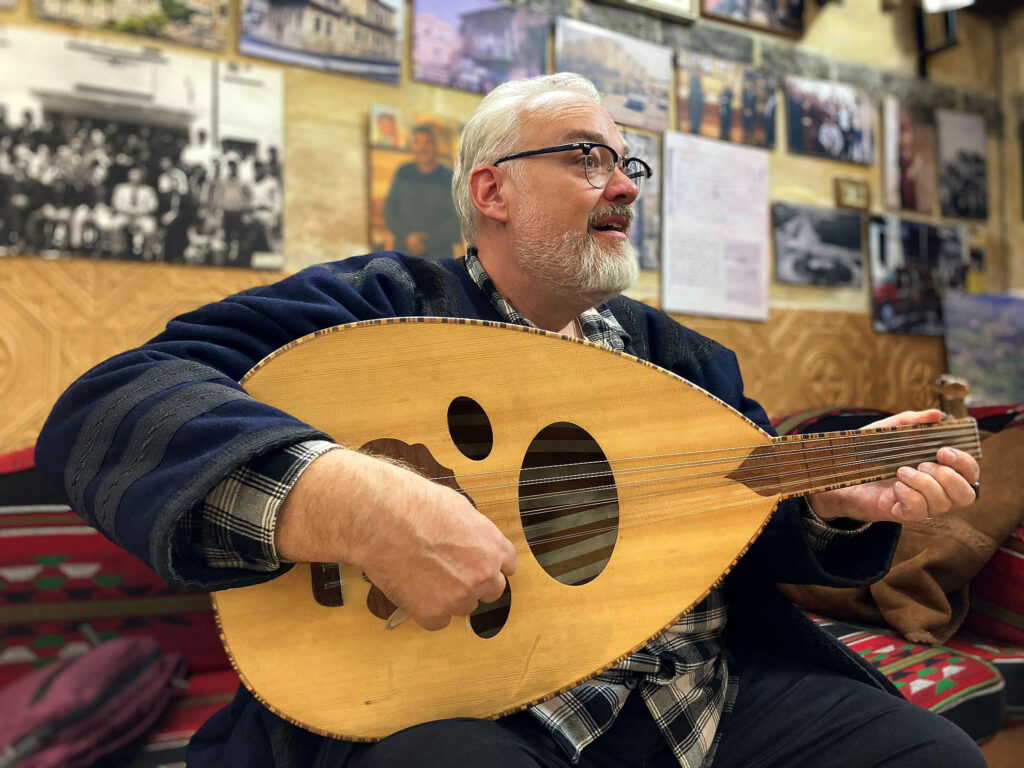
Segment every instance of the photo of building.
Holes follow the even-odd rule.
[[[397,83],[400,69],[402,22],[402,3],[397,0],[242,0],[240,26],[240,51],[245,54],[287,63],[377,79]]]
[[[544,72],[549,34],[549,20],[546,15],[523,9],[504,6],[497,0],[459,0],[453,3],[442,0],[416,0],[414,7],[412,60],[414,78],[427,82],[486,94],[499,84],[509,80],[535,76]]]
[[[556,27],[555,52],[555,71],[576,72],[590,79],[601,94],[603,106],[616,121],[628,126],[654,131],[668,130],[668,105],[672,75],[672,49],[585,23],[559,18]]]
[[[226,48],[229,20],[229,3],[225,0],[102,0],[33,0],[34,13],[40,18],[88,27],[111,29],[131,34],[152,37],[192,46],[216,50]]]

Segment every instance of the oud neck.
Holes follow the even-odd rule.
[[[943,447],[958,448],[980,459],[981,453],[977,425],[973,418],[963,418],[938,423],[814,434],[792,435],[773,438],[772,443],[755,449],[729,477],[743,483],[759,494],[766,496],[780,494],[783,500],[893,477],[901,466],[915,466],[924,461],[936,461],[936,451]]]

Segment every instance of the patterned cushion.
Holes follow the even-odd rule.
[[[0,457],[0,687],[27,671],[85,651],[93,642],[119,636],[152,636],[165,652],[181,652],[191,667],[187,688],[180,690],[158,725],[147,736],[144,750],[136,744],[105,760],[105,766],[144,768],[183,763],[185,746],[191,735],[212,713],[229,702],[240,682],[223,651],[208,594],[169,587],[150,567],[88,526],[62,503],[60,493],[49,487],[35,471],[30,450]]]
[[[1005,406],[992,406],[969,408],[967,414],[976,419],[981,430],[994,433],[1006,428],[1024,428],[1024,404]]]
[[[886,630],[863,627],[811,615],[812,619],[885,674],[909,701],[941,715],[958,725],[978,742],[991,737],[1003,727],[1006,713],[1006,686],[1002,676],[992,663],[950,647],[912,643]]]
[[[961,632],[945,644],[949,647],[960,652],[978,657],[991,664],[1002,674],[1006,687],[1006,726],[1014,726],[1024,724],[1024,645],[1013,645],[993,642],[986,638],[981,638]]]
[[[26,670],[87,650],[92,640],[129,635],[147,635],[156,638],[165,652],[183,652],[193,672],[230,667],[220,644],[208,594],[170,588],[154,571],[132,555],[106,539],[64,507],[42,510],[7,507],[0,509],[0,686]]]

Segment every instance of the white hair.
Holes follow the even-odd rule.
[[[473,169],[482,164],[488,164],[517,151],[518,132],[522,117],[536,97],[551,92],[561,91],[578,94],[599,102],[600,98],[596,88],[588,79],[573,73],[559,73],[503,83],[484,98],[465,125],[462,133],[459,154],[453,173],[452,193],[462,232],[468,243],[474,244],[476,232],[477,214],[469,191],[469,178]],[[558,108],[547,104],[536,110]],[[509,174],[515,176],[514,167],[510,167]]]

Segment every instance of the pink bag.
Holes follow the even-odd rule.
[[[161,715],[171,698],[174,679],[184,676],[185,662],[181,654],[164,654],[152,638],[117,638],[101,644],[83,655],[42,668],[16,680],[0,692],[0,768],[83,768],[144,734]]]

